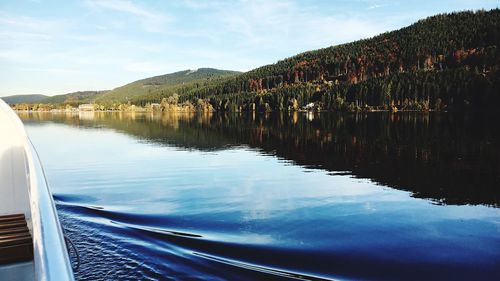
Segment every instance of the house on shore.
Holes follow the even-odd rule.
[[[95,108],[94,104],[81,104],[81,106],[80,104],[78,108],[79,110],[80,111],[94,111],[95,109]]]

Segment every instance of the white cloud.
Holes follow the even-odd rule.
[[[149,32],[161,32],[165,30],[165,23],[173,21],[173,17],[168,15],[151,11],[145,8],[135,4],[130,1],[122,0],[87,0],[84,2],[86,6],[92,9],[103,10],[109,10],[117,12],[125,13],[133,16],[140,21],[144,29]]]
[[[37,40],[38,42],[43,41],[51,40],[52,36],[48,34],[41,33],[37,33],[20,31],[16,31],[0,30],[0,37],[2,40],[6,40],[18,42],[29,41]]]
[[[162,17],[137,6],[130,1],[120,0],[90,0],[87,2],[97,6],[104,8],[122,12],[130,13],[135,15],[144,17],[152,19],[156,19]]]
[[[11,15],[1,12],[0,13],[0,44],[17,43],[22,43],[24,44],[29,41],[40,43],[40,41],[46,41],[51,39],[69,27],[70,25],[69,21],[59,20],[46,20],[20,15]]]
[[[5,26],[7,26],[19,28],[23,28],[35,30],[40,30],[45,29],[51,26],[53,26],[53,22],[45,21],[31,17],[23,16],[12,16],[2,13],[1,14],[0,21],[0,25]]]
[[[219,6],[224,5],[219,1],[205,1],[187,0],[183,0],[182,2],[181,0],[182,5],[192,9],[203,9],[221,7]]]
[[[225,28],[218,36],[227,36],[227,32],[239,35],[238,43],[240,47],[257,48],[262,48],[266,46],[277,49],[306,49],[325,47],[336,44],[344,43],[354,40],[372,36],[388,30],[386,22],[376,19],[362,18],[358,15],[352,15],[340,13],[333,15],[324,12],[315,7],[303,7],[294,1],[241,1],[236,4],[228,4],[217,9],[218,16],[214,17],[221,20]]]

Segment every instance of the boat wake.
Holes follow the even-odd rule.
[[[81,262],[79,271],[75,274],[78,280],[120,280],[124,279],[147,280],[335,280],[332,278],[277,268],[252,262],[252,258],[259,260],[279,260],[281,254],[273,255],[277,248],[267,253],[265,247],[243,243],[245,236],[239,243],[213,239],[217,236],[212,233],[208,235],[159,227],[169,222],[169,218],[164,216],[131,214],[108,210],[99,206],[79,204],[65,201],[75,199],[56,195],[57,206],[68,236],[73,240],[78,242],[76,246],[80,254]],[[234,259],[239,256],[247,259]]]
[[[467,280],[482,274],[497,275],[499,270],[490,261],[482,262],[480,266],[469,266],[461,261],[470,258],[458,247],[452,258],[443,259],[440,253],[433,250],[433,245],[424,248],[411,246],[402,238],[401,243],[377,239],[375,227],[371,232],[361,233],[354,239],[349,238],[352,234],[342,234],[343,228],[338,228],[336,233],[330,231],[326,244],[324,236],[313,236],[323,230],[319,224],[313,229],[308,229],[299,224],[292,224],[285,232],[278,228],[258,234],[257,230],[252,231],[249,225],[225,221],[226,215],[219,220],[206,215],[144,214],[126,212],[123,205],[118,210],[89,203],[99,201],[76,196],[60,195],[55,197],[60,218],[68,236],[75,244],[81,260],[79,270],[75,275],[78,280],[403,280],[441,280],[446,279]],[[293,231],[305,231],[308,240],[301,240],[304,235],[298,235]]]

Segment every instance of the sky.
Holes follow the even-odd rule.
[[[492,9],[500,6],[500,0],[328,0],[324,1],[292,0],[234,0],[230,1],[162,0],[145,0],[141,1],[123,0],[0,0],[0,96],[20,94],[41,94],[52,95],[84,90],[105,90],[114,88],[139,79],[189,69],[208,67],[230,70],[245,71],[283,59],[305,51],[326,47],[369,37],[406,26],[420,19],[440,13],[465,10]]]

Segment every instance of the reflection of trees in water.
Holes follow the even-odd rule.
[[[357,177],[368,178],[385,185],[411,191],[418,197],[433,198],[445,203],[460,204],[466,203],[500,205],[500,170],[499,127],[491,120],[469,116],[409,113],[390,114],[384,113],[369,113],[342,115],[319,113],[243,114],[214,114],[178,113],[156,114],[106,113],[95,112],[93,118],[82,118],[76,115],[34,113],[29,115],[20,114],[23,119],[28,120],[61,122],[74,126],[107,127],[151,141],[190,149],[215,150],[235,145],[247,145],[307,167],[324,169],[332,172],[346,171]]]
[[[268,126],[264,129],[258,128],[250,139],[251,144],[282,157],[293,160],[300,165],[325,169],[331,171],[348,171],[358,177],[369,178],[382,184],[414,192],[415,196],[442,199],[444,203],[481,203],[499,205],[500,169],[499,164],[498,129],[489,128],[477,120],[453,116],[410,114],[389,115],[385,114],[369,114],[329,117],[300,122],[296,125],[289,122],[283,127]]]

